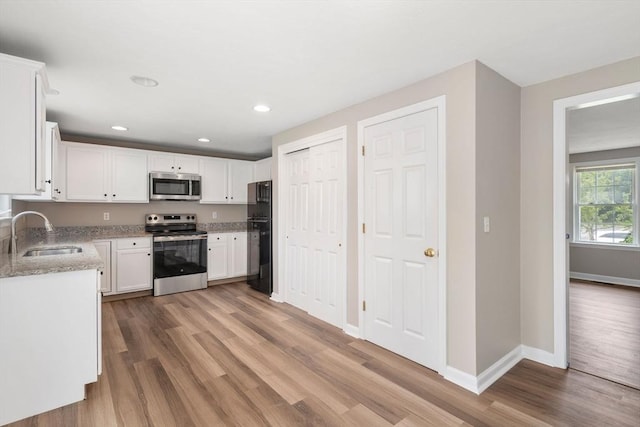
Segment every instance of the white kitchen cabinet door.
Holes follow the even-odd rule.
[[[149,153],[149,172],[175,172],[174,159],[174,155],[168,154],[163,154]]]
[[[122,293],[152,289],[152,279],[151,254],[152,248],[148,248],[128,249],[116,250],[115,271],[115,283],[116,293]]]
[[[46,115],[45,92],[49,88],[45,70],[45,64],[0,53],[0,153],[0,194],[38,194],[44,190],[44,161],[46,138]]]
[[[60,141],[60,135],[57,123],[47,122],[46,139],[44,150],[44,189],[41,193],[37,195],[15,196],[14,199],[24,200],[45,201],[57,200],[59,198],[58,179],[59,175],[58,168],[59,162],[58,157]]]
[[[103,147],[86,144],[66,143],[66,200],[71,201],[94,201],[103,202],[109,199],[109,193],[107,174],[109,173],[108,164],[108,150]]]
[[[166,154],[153,152],[149,152],[149,171],[154,172],[187,173],[200,174],[199,156],[183,155],[179,155],[167,153]]]
[[[229,160],[229,203],[242,204],[248,202],[247,193],[247,184],[253,181],[253,162],[237,160]]]
[[[201,180],[202,194],[201,203],[228,203],[228,160],[215,158],[204,158],[200,160]]]
[[[103,294],[108,295],[112,293],[111,272],[111,241],[95,241],[94,245],[98,253],[104,264],[103,268],[99,269],[100,277],[100,290]]]
[[[230,257],[228,239],[229,235],[224,233],[209,233],[208,238],[208,280],[215,280],[227,278],[229,277],[229,271]]]
[[[271,180],[271,176],[272,158],[270,157],[254,162],[254,177],[253,181],[255,182],[266,181]]]
[[[148,202],[148,187],[147,156],[143,151],[122,149],[114,149],[111,153],[111,188],[110,197],[112,202],[137,202],[144,203]]]
[[[238,232],[230,235],[229,240],[230,244],[231,262],[229,276],[232,277],[247,276],[247,232]]]
[[[178,173],[183,173],[200,174],[200,169],[199,162],[200,158],[198,156],[184,155],[175,156],[175,165]]]

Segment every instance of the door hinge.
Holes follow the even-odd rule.
[[[364,222],[362,225],[362,233],[366,233],[366,226]]]
[[[361,149],[361,152],[362,156],[365,156],[365,146],[363,145]]]
[[[363,300],[362,303],[362,310],[365,311],[366,311],[366,301]]]

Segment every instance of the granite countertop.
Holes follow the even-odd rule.
[[[118,226],[60,227],[56,228],[53,233],[48,233],[42,228],[33,228],[18,234],[18,243],[19,253],[15,255],[11,254],[0,254],[0,278],[45,274],[61,272],[102,268],[104,265],[92,242],[98,240],[104,240],[120,238],[151,237],[151,233],[146,233],[142,225],[134,225],[132,226]],[[83,252],[73,254],[26,257],[22,256],[27,250],[35,248],[43,248],[62,245],[71,245],[81,247]],[[246,222],[230,222],[228,223],[199,223],[197,229],[215,233],[246,231]]]

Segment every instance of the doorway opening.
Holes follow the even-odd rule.
[[[630,162],[625,159],[616,162],[611,149],[627,149],[639,145],[631,143],[623,147],[610,145],[606,159],[586,158],[583,153],[581,169],[575,167],[580,163],[576,157],[570,162],[570,156],[578,156],[577,151],[589,152],[604,151],[591,148],[582,150],[572,147],[576,134],[568,118],[572,112],[605,106],[635,98],[640,92],[640,82],[625,85],[554,101],[553,148],[553,193],[554,323],[554,349],[555,365],[564,368],[569,366],[572,354],[571,339],[575,345],[583,332],[573,331],[575,336],[570,335],[574,326],[590,327],[596,319],[594,310],[604,313],[607,308],[603,305],[589,308],[585,290],[595,291],[603,288],[583,286],[577,282],[570,284],[570,277],[599,281],[615,282],[616,273],[580,273],[577,259],[571,259],[572,251],[594,251],[599,248],[608,251],[618,251],[616,260],[624,253],[630,253],[631,258],[639,256],[637,223],[632,229],[623,221],[619,224],[615,221],[607,224],[603,199],[593,201],[586,211],[581,204],[589,197],[586,191],[580,191],[576,171],[588,171],[589,166],[607,176],[606,166],[623,166]],[[591,233],[585,233],[588,209],[597,210],[595,220],[602,223]],[[637,222],[637,170],[632,190],[635,195],[629,202]],[[627,246],[615,240],[622,232],[628,240]],[[585,320],[584,314],[585,304],[592,315]],[[593,184],[596,192],[605,185]],[[597,265],[597,257],[591,260],[590,265]],[[577,357],[583,350],[576,347]],[[603,296],[595,298],[603,302]],[[594,125],[593,119],[588,124]],[[575,358],[574,363],[581,363]],[[610,301],[617,300],[611,296]],[[613,191],[616,185],[609,188]]]

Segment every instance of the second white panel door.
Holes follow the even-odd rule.
[[[310,148],[311,217],[312,216],[310,233],[311,245],[311,269],[309,277],[309,303],[308,310],[310,314],[336,326],[342,327],[344,310],[343,303],[346,284],[345,275],[345,265],[342,249],[343,222],[342,218],[344,199],[344,184],[343,180],[344,168],[342,153],[343,140],[339,140],[315,146]]]
[[[368,340],[426,366],[437,369],[438,359],[438,267],[437,256],[438,232],[438,108],[424,111],[365,127],[364,138],[366,153],[364,160],[364,216],[366,229],[364,236],[364,286],[366,309],[364,313],[365,335]]]

